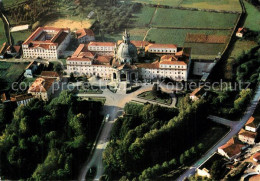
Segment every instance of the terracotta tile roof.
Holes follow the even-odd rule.
[[[249,179],[249,181],[259,181],[260,179],[260,175],[253,175],[255,176],[251,176]]]
[[[253,155],[253,159],[260,160],[260,152],[258,152]]]
[[[111,56],[99,56],[95,59],[99,62],[97,63],[105,64],[103,63],[107,64],[110,63],[110,62],[112,58]]]
[[[23,44],[24,45],[29,45],[29,48],[42,47],[40,48],[49,49],[50,47],[51,46],[59,46],[63,41],[66,37],[70,31],[70,29],[68,28],[63,28],[45,27],[40,27],[34,31],[25,41]],[[55,35],[49,40],[39,41],[41,36],[42,37],[46,36],[46,34],[49,34],[45,31],[55,31],[51,33],[51,34]]]
[[[140,68],[155,69],[159,69],[159,62],[157,61],[152,63],[137,64],[136,66]]]
[[[66,60],[68,61],[92,61],[92,59],[88,58],[81,58],[75,57],[71,57]]]
[[[41,76],[44,77],[50,77],[55,78],[59,77],[59,74],[57,72],[53,71],[42,71]]]
[[[183,61],[163,61],[159,63],[161,64],[174,65],[185,65],[187,64]]]
[[[117,43],[111,42],[91,42],[90,41],[89,46],[113,46],[113,48],[116,44]]]
[[[254,138],[255,140],[257,133],[252,132],[244,130],[245,129],[241,129],[238,134],[241,135],[242,135],[249,138]]]
[[[76,57],[74,58],[92,58],[92,59],[96,56],[91,52],[82,52]],[[74,56],[73,55],[73,57],[74,57]]]
[[[15,95],[11,96],[11,101],[21,101],[33,98],[34,97],[30,94],[23,94],[19,95]]]
[[[191,96],[195,96],[202,90],[203,86],[197,88],[189,95]]]
[[[239,142],[233,138],[231,138],[228,142],[220,147],[218,148],[221,149],[230,157],[232,157],[240,153],[242,148],[245,146],[244,144]]]
[[[3,102],[7,100],[6,95],[7,94],[3,93],[1,95],[1,101]]]
[[[248,126],[254,128],[258,128],[259,123],[256,121],[255,122],[255,118],[252,116],[251,116],[245,125],[246,126]]]
[[[77,29],[76,34],[78,39],[83,37],[86,36],[95,36],[93,31],[90,29],[84,29],[86,28],[78,30]]]
[[[126,69],[130,69],[134,70],[137,69],[137,66],[128,64],[127,62],[126,64],[124,64],[118,67],[118,70]]]
[[[29,92],[47,92],[49,90],[56,79],[52,78],[37,78],[34,82],[29,89]]]
[[[24,69],[26,70],[30,68],[31,68],[32,65],[36,63],[35,61],[31,61],[31,63]]]
[[[144,41],[132,40],[131,43],[133,44],[138,48],[145,47],[149,45],[149,42],[148,41]],[[118,40],[117,44],[119,45],[120,44],[124,41],[120,40]]]
[[[239,33],[243,32],[244,28],[242,26],[240,29],[239,27],[237,33]]]
[[[171,44],[150,44],[149,43],[148,48],[177,48],[177,45]]]
[[[179,59],[173,55],[164,55],[161,57],[161,61],[173,61],[173,60],[177,61]]]
[[[5,42],[4,42],[0,50],[0,54],[4,54],[6,51],[8,44]]]
[[[13,46],[16,52],[19,53],[21,48],[21,46]]]

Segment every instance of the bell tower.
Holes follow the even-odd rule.
[[[123,35],[123,41],[125,44],[129,44],[130,42],[130,35],[131,34],[127,33],[126,29],[125,32]]]

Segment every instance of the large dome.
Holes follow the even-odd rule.
[[[123,63],[132,63],[133,61],[137,61],[138,56],[137,55],[137,49],[134,44],[133,45],[130,41],[130,34],[126,34],[128,33],[126,31],[125,34],[123,36],[123,41],[119,46],[117,50],[117,54],[116,55],[118,60]]]
[[[125,43],[121,43],[118,48],[117,54],[117,58],[121,61],[126,62],[136,61],[137,57],[137,48],[131,43],[127,44]]]

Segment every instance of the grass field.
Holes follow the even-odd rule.
[[[199,30],[181,29],[151,29],[149,32],[147,37],[146,38],[147,41],[152,40],[150,41],[154,41],[157,43],[171,43],[176,44],[179,46],[183,46],[185,41],[185,36],[186,38],[187,33],[200,33],[210,35],[225,35],[229,36],[231,32],[232,31],[226,30]]]
[[[21,31],[19,32],[12,32],[11,34],[14,40],[14,44],[15,44],[19,41],[25,41],[29,36],[32,32],[30,31]]]
[[[138,13],[133,14],[133,18],[131,19],[133,22],[134,27],[143,27],[148,26],[148,25],[150,22],[154,13],[156,8],[149,7],[147,6],[143,6],[140,12]]]
[[[247,13],[246,21],[245,22],[244,27],[248,28],[254,31],[260,31],[260,13],[256,7],[255,7],[251,4],[245,1],[244,2]]]
[[[233,11],[241,12],[242,10],[239,0],[183,0],[180,6],[190,8],[208,9],[218,10]]]
[[[239,57],[243,52],[246,53],[251,49],[257,46],[258,44],[256,42],[252,41],[241,41],[239,40],[235,42],[233,49],[228,59],[225,63],[224,70],[224,77],[227,79],[232,79],[233,75],[233,66],[235,62],[235,59]]]
[[[14,63],[4,62],[0,62],[0,78],[4,80],[9,84],[6,86],[10,87],[12,83],[18,79],[20,75],[22,75],[29,63],[28,62],[24,63]],[[1,87],[0,90],[7,88],[8,87]]]
[[[217,56],[220,51],[221,54],[227,44],[215,44],[197,43],[185,43],[184,46],[187,47],[191,47],[192,49],[192,59],[213,59]]]
[[[158,27],[168,27],[189,28],[233,28],[235,24],[238,17],[238,15],[236,14],[212,13],[214,12],[193,11],[188,10],[170,9],[165,9],[159,8],[153,20],[152,25]]]
[[[159,3],[161,5],[171,6],[175,6],[175,7],[179,5],[182,0],[132,0],[132,2],[138,2],[148,4],[153,4],[157,5]]]

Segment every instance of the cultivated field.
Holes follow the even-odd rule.
[[[144,5],[139,13],[133,14],[133,18],[131,19],[133,22],[133,26],[136,27],[143,27],[148,26],[148,25],[150,22],[154,13],[156,8],[145,6]]]
[[[185,41],[186,35],[189,33],[198,33],[210,35],[224,35],[229,36],[231,32],[230,30],[200,30],[182,29],[150,29],[148,35],[146,38],[147,41],[152,40],[150,41],[154,41],[157,43],[171,43],[176,44],[179,46],[183,46]]]
[[[171,9],[165,9],[159,8],[153,20],[152,25],[158,27],[168,27],[189,28],[207,28],[226,29],[233,28],[235,24],[238,17],[238,15],[236,14],[232,14],[216,13],[212,12],[194,11],[187,10]]]
[[[254,31],[260,31],[260,14],[257,8],[255,7],[251,4],[245,1],[244,2],[247,13],[246,21],[245,22],[244,27],[248,28]]]
[[[175,7],[179,5],[182,0],[132,0],[132,2],[138,2],[148,4],[153,4],[157,5],[159,3],[160,5],[173,6]]]
[[[48,26],[60,28],[70,28],[72,32],[73,31],[84,28],[90,28],[92,26],[93,22],[93,20],[83,20],[79,21],[70,19],[67,19],[62,18],[52,21],[50,21],[44,25],[47,26]]]
[[[241,12],[242,10],[239,0],[183,0],[180,6],[190,8],[206,9],[219,10],[230,11],[234,11]]]

